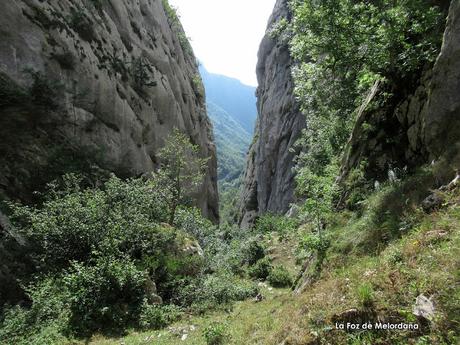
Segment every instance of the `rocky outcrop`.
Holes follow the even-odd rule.
[[[439,173],[441,177],[438,183],[448,182],[460,167],[460,46],[460,2],[452,0],[450,8],[441,51],[433,67],[424,72],[414,92],[403,99],[392,108],[377,109],[368,111],[365,106],[360,109],[359,116],[344,155],[341,172],[340,181],[345,181],[352,170],[358,166],[361,162],[366,161],[366,171],[369,177],[382,181],[388,177],[388,171],[409,168],[414,168],[430,162],[443,162],[443,167]],[[380,90],[372,90],[369,96],[373,98]]]
[[[202,157],[210,157],[207,175],[197,198],[204,215],[213,220],[218,220],[218,208],[216,158],[211,126],[206,114],[204,93],[195,58],[177,17],[166,1],[156,0],[125,1],[111,0],[102,1],[76,0],[13,0],[0,2],[0,136],[0,193],[12,198],[31,199],[30,192],[37,189],[54,175],[65,171],[64,167],[86,163],[91,168],[96,160],[99,166],[123,176],[134,176],[154,170],[160,163],[156,155],[170,132],[176,127],[188,134],[192,142],[200,146]]]
[[[437,159],[444,157],[450,162],[454,168],[460,169],[460,42],[460,1],[452,1],[447,22],[447,25],[440,54],[433,69],[433,75],[429,89],[428,99],[421,116],[423,126],[420,135],[423,144],[427,149],[432,159]]]
[[[294,174],[293,170],[296,153],[291,151],[302,130],[305,126],[304,119],[295,100],[291,72],[292,61],[287,43],[281,38],[274,38],[269,32],[273,25],[283,18],[290,19],[290,13],[287,0],[278,0],[268,24],[268,32],[261,44],[258,55],[257,73],[259,85],[257,92],[258,102],[257,101],[258,115],[254,140],[249,151],[241,198],[240,219],[240,225],[244,228],[249,227],[258,215],[268,212],[285,214],[294,198]]]

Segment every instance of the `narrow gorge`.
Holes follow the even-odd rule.
[[[212,128],[206,113],[204,91],[195,58],[178,18],[166,2],[157,1],[81,1],[3,1],[0,9],[4,16],[0,24],[1,43],[0,50],[2,112],[1,137],[2,170],[0,176],[1,191],[8,196],[31,200],[30,192],[42,188],[48,182],[72,168],[72,159],[88,160],[88,164],[97,164],[124,177],[138,176],[159,167],[158,151],[173,128],[177,128],[187,133],[193,143],[199,145],[201,157],[210,157],[206,179],[195,198],[204,215],[215,221],[219,219],[218,210],[216,159]],[[28,90],[37,99],[25,99]]]
[[[266,0],[251,3],[198,1],[193,6],[186,0],[10,0],[0,2],[0,261],[0,345],[158,344],[222,345],[229,344],[306,345],[327,344],[456,345],[460,340],[460,0],[399,0],[391,1],[337,0],[271,0],[273,8],[259,46],[256,65],[257,87],[224,71],[243,63],[228,52],[242,55]],[[210,62],[210,56],[220,59],[221,73]],[[198,32],[206,38],[207,54]]]

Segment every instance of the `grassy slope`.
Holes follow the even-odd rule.
[[[208,102],[207,107],[209,116],[213,124],[217,150],[218,162],[218,178],[220,182],[232,181],[239,177],[244,169],[245,165],[246,154],[250,143],[250,134],[244,129],[223,109],[212,102]]]
[[[191,317],[172,326],[178,327],[194,325],[196,329],[190,332],[185,341],[165,330],[131,334],[122,340],[113,340],[96,337],[91,343],[96,345],[111,344],[206,344],[201,331],[213,321],[222,321],[228,326],[228,344],[419,344],[457,344],[460,324],[460,193],[450,197],[451,204],[430,215],[418,213],[412,225],[400,239],[393,240],[384,248],[361,255],[355,254],[346,258],[339,254],[345,243],[331,248],[320,279],[300,295],[295,295],[288,289],[262,289],[265,298],[262,302],[246,301],[237,303],[232,311],[215,312],[201,317]],[[399,331],[356,332],[352,334],[334,330],[333,318],[348,309],[355,308],[389,322],[416,322],[411,310],[416,298],[421,293],[427,296],[434,296],[437,314],[430,328],[422,326],[422,334]],[[363,236],[369,228],[356,226],[357,220],[343,216],[337,223],[333,233],[341,242],[345,241],[339,234],[346,234],[349,250],[353,245],[358,246],[356,239]],[[289,243],[281,243],[275,239],[271,244],[279,261],[294,267]],[[372,287],[372,307],[365,309],[359,291],[364,283]],[[279,257],[287,251],[287,256]]]

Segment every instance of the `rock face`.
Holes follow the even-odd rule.
[[[291,70],[292,61],[287,44],[280,38],[271,38],[268,32],[260,46],[258,57],[257,73],[259,85],[257,92],[258,102],[257,101],[258,115],[254,139],[249,151],[241,198],[240,219],[240,226],[246,228],[250,226],[258,215],[268,212],[277,213],[286,213],[294,197],[294,174],[293,170],[295,153],[290,151],[305,126],[305,120],[299,109],[294,97]],[[283,18],[290,19],[290,13],[287,0],[278,0],[268,24],[268,30],[277,22]]]
[[[375,111],[367,111],[364,106],[360,113],[343,159],[340,180],[344,181],[352,169],[356,167],[365,159],[368,163],[367,172],[370,177],[380,180],[387,179],[388,170],[407,167],[416,167],[429,162],[443,162],[442,178],[439,183],[445,183],[454,176],[456,170],[460,168],[460,22],[460,2],[452,1],[450,7],[441,51],[433,67],[425,72],[421,78],[418,86],[412,94],[402,100],[391,109],[379,109]],[[369,93],[371,97],[379,92],[374,90]]]
[[[423,126],[423,130],[421,133],[422,142],[426,146],[431,158],[436,159],[443,156],[450,161],[457,169],[460,168],[460,42],[460,1],[452,1],[449,13],[446,29],[440,54],[433,69],[433,75],[430,87],[428,100],[422,112]]]
[[[157,0],[96,1],[78,0],[12,0],[0,2],[0,151],[0,193],[13,198],[27,199],[31,190],[49,177],[64,164],[63,160],[74,160],[75,155],[96,158],[100,166],[123,176],[136,176],[152,170],[160,164],[156,155],[170,132],[176,127],[188,134],[192,142],[200,146],[202,157],[210,157],[207,175],[197,198],[204,215],[215,221],[218,219],[218,208],[216,158],[211,126],[206,113],[204,93],[195,58],[177,17],[165,1]]]

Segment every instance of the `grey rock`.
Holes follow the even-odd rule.
[[[294,204],[293,204],[286,213],[285,216],[289,218],[295,218],[299,216],[300,212],[300,207],[298,205]]]
[[[282,38],[273,38],[267,33],[260,46],[258,57],[257,73],[259,85],[257,92],[258,119],[257,120],[254,141],[249,151],[240,204],[240,227],[245,228],[250,227],[258,216],[267,212],[284,214],[289,208],[294,199],[294,191],[295,185],[293,168],[296,152],[291,152],[296,141],[300,136],[302,130],[305,126],[305,120],[294,97],[291,73],[292,60],[287,45]],[[268,32],[273,24],[283,18],[290,20],[291,15],[289,9],[287,0],[278,0],[268,24]]]
[[[455,169],[460,168],[460,43],[460,1],[452,1],[448,16],[446,29],[444,35],[442,48],[433,69],[433,75],[430,87],[428,100],[423,115],[423,143],[427,148],[431,159],[436,159],[443,156],[447,158]]]
[[[440,208],[444,202],[445,201],[444,197],[437,192],[434,192],[422,201],[422,207],[424,211],[428,213]]]
[[[186,244],[182,251],[187,255],[194,256],[192,255],[204,256],[204,252],[203,250],[197,241],[194,241],[194,242]]]
[[[255,302],[257,303],[262,301],[264,300],[264,296],[260,293],[258,293],[254,299],[254,303]]]
[[[433,301],[422,294],[416,298],[415,306],[414,304],[413,309],[413,313],[415,316],[422,317],[426,319],[431,321],[434,318],[436,310]]]
[[[157,305],[158,304],[162,304],[163,302],[162,298],[158,295],[157,288],[155,282],[149,278],[147,278],[145,284],[145,290],[148,301],[151,304]]]
[[[199,145],[201,156],[210,158],[205,180],[196,197],[203,214],[214,221],[218,221],[218,208],[216,154],[211,125],[206,113],[204,92],[193,52],[183,39],[185,35],[180,25],[169,19],[160,0],[123,1],[106,0],[101,7],[94,6],[94,2],[81,0],[15,0],[0,2],[0,77],[17,88],[26,88],[30,81],[23,69],[29,68],[39,72],[51,81],[59,82],[57,107],[32,123],[29,109],[0,104],[1,120],[0,127],[5,129],[13,123],[12,119],[23,119],[14,139],[0,135],[0,150],[5,147],[9,160],[0,162],[0,192],[10,197],[19,197],[28,187],[26,180],[34,180],[31,165],[42,171],[50,161],[47,148],[65,144],[78,150],[96,150],[103,153],[103,167],[124,176],[137,176],[155,169],[160,163],[156,155],[175,126],[187,134],[193,143]]]
[[[438,173],[440,177],[439,184],[448,182],[452,177],[452,172],[460,168],[460,29],[460,2],[452,1],[450,7],[442,45],[440,53],[432,69],[428,70],[421,76],[419,85],[412,94],[403,99],[397,107],[361,112],[348,144],[343,157],[339,182],[345,181],[349,173],[364,160],[368,162],[366,171],[369,178],[384,180],[389,169],[407,167],[412,169],[430,162],[434,160],[443,164]],[[368,133],[361,128],[364,121],[379,130]]]

